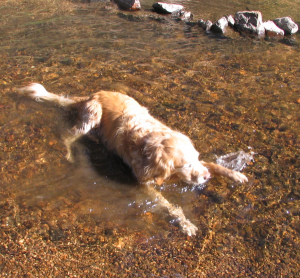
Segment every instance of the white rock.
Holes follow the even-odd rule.
[[[280,28],[284,30],[285,34],[289,35],[292,34],[296,33],[298,30],[298,25],[289,17],[283,17],[281,18],[277,18],[273,20],[276,25]]]
[[[266,21],[268,22],[264,22],[263,25],[265,29],[266,35],[269,37],[280,36],[284,36],[284,30],[280,29],[273,21]]]
[[[177,11],[172,13],[172,17],[175,19],[182,20],[186,22],[188,22],[192,20],[193,18],[193,14],[191,12],[181,11]]]
[[[177,4],[171,4],[162,2],[158,2],[152,5],[152,6],[155,12],[162,13],[170,13],[179,12],[183,10],[185,8],[181,5]]]
[[[181,19],[185,21],[188,21],[193,20],[193,14],[190,12],[181,11]]]
[[[221,18],[217,21],[211,26],[211,31],[213,32],[220,33],[224,33],[225,31],[225,29],[228,25],[228,21],[226,17],[225,16]]]
[[[262,20],[262,16],[261,12],[257,11],[241,11],[236,13],[234,18],[235,22],[235,27],[239,30],[248,32],[256,34],[261,37],[262,36],[264,36],[265,32],[265,31]]]
[[[205,21],[202,19],[201,18],[198,22],[198,25],[204,29],[205,29],[206,32],[209,32],[211,28],[211,26],[214,24],[209,20]]]
[[[229,26],[233,27],[235,23],[235,21],[232,15],[227,15],[229,16],[226,16],[228,23]]]

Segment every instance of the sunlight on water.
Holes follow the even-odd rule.
[[[255,154],[254,152],[246,153],[243,151],[238,151],[240,152],[231,153],[218,157],[217,156],[216,163],[230,169],[237,171],[242,171],[247,165],[248,164],[254,161],[254,159],[253,155]]]
[[[233,272],[245,277],[292,277],[299,269],[300,194],[299,127],[300,83],[299,33],[283,39],[259,39],[240,35],[231,31],[222,36],[207,34],[198,26],[175,21],[166,16],[153,15],[150,9],[154,1],[141,1],[145,8],[140,12],[122,12],[107,1],[92,1],[88,4],[63,1],[57,6],[58,0],[36,1],[1,1],[0,89],[0,159],[1,265],[0,269],[14,277],[20,277],[30,273],[35,277],[85,276],[98,277],[159,277],[229,277]],[[237,184],[223,178],[211,178],[204,186],[194,187],[182,183],[155,185],[154,188],[176,207],[182,207],[185,215],[198,229],[197,235],[190,238],[180,232],[177,218],[172,217],[137,183],[129,168],[102,145],[85,139],[74,145],[75,164],[71,164],[65,159],[66,151],[62,138],[70,127],[69,115],[57,107],[20,97],[15,89],[29,82],[40,82],[51,92],[67,96],[87,96],[101,89],[118,91],[129,95],[148,108],[151,114],[172,128],[189,136],[205,161],[216,162],[226,167],[243,172],[249,178],[249,183]],[[224,14],[233,14],[239,10],[261,10],[265,19],[289,15],[299,24],[299,4],[294,1],[183,1],[175,0],[194,13],[195,19],[216,20]],[[33,261],[41,267],[33,270]]]

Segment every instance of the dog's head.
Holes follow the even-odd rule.
[[[145,168],[152,173],[151,174],[157,184],[161,184],[163,182],[168,180],[173,181],[181,180],[190,184],[201,184],[205,182],[210,178],[210,174],[207,168],[203,166],[199,160],[199,154],[194,147],[189,138],[178,132],[173,132],[171,136],[165,136],[161,137],[157,135],[149,140],[144,152],[147,154],[148,166]]]

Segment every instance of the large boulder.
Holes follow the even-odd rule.
[[[284,30],[284,31],[286,35],[290,35],[296,33],[298,30],[298,25],[289,17],[283,17],[281,18],[277,18],[273,20],[276,25],[281,29]]]
[[[284,30],[280,29],[274,22],[269,20],[269,21],[263,23],[263,25],[265,29],[266,36],[271,37],[280,37],[284,36]]]
[[[260,37],[264,36],[265,32],[265,29],[263,25],[261,12],[257,11],[241,11],[236,13],[234,18],[235,22],[235,28],[239,30],[240,31],[252,33],[257,35]]]
[[[118,6],[120,9],[127,10],[139,10],[141,9],[141,5],[139,0],[114,0],[114,1]]]
[[[152,6],[155,12],[165,14],[170,14],[179,12],[183,11],[184,7],[182,5],[176,4],[171,4],[162,2],[158,2],[152,5]]]

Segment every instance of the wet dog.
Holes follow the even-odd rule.
[[[231,170],[216,164],[199,161],[199,154],[188,137],[177,131],[172,130],[151,116],[146,108],[142,106],[131,97],[117,92],[105,91],[100,91],[89,97],[78,97],[68,98],[47,92],[42,85],[34,83],[20,89],[19,91],[38,101],[50,101],[64,107],[75,109],[77,113],[77,119],[76,123],[64,139],[67,150],[67,159],[72,161],[71,144],[83,136],[92,132],[106,144],[107,148],[121,157],[126,164],[130,166],[139,183],[146,185],[151,196],[156,199],[161,206],[167,207],[171,215],[179,219],[179,223],[184,232],[193,236],[198,229],[184,215],[181,208],[176,207],[168,202],[151,184],[156,184],[160,185],[164,182],[175,182],[181,180],[190,184],[201,184],[207,181],[211,174],[225,176],[237,182],[247,182],[247,177],[239,172]]]

